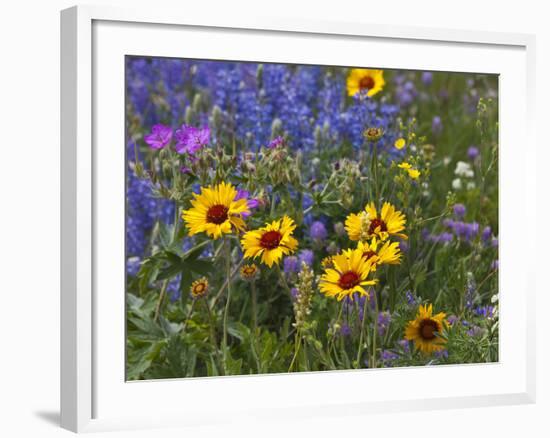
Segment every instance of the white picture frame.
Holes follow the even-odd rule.
[[[203,14],[187,10],[164,11],[153,7],[143,10],[80,6],[61,11],[61,330],[61,427],[77,432],[187,425],[245,420],[251,417],[274,421],[280,415],[305,418],[314,415],[360,415],[367,412],[394,412],[407,410],[531,403],[535,400],[535,329],[534,288],[535,274],[519,253],[535,245],[534,236],[526,236],[521,244],[507,238],[522,221],[535,221],[535,208],[526,209],[521,219],[512,216],[511,198],[521,205],[535,205],[535,171],[527,167],[528,161],[508,153],[509,147],[521,140],[523,155],[534,154],[534,36],[528,35],[377,25],[362,23],[320,22],[288,18],[246,17],[228,20],[209,11]],[[181,57],[202,57],[222,58],[226,55],[233,59],[300,62],[300,49],[291,49],[291,42],[308,49],[311,62],[338,56],[337,65],[354,65],[339,46],[370,44],[380,60],[374,64],[413,69],[421,66],[412,52],[437,54],[422,62],[423,69],[480,71],[501,74],[501,199],[500,220],[502,224],[500,256],[502,359],[498,364],[471,365],[387,370],[367,370],[268,376],[250,376],[125,383],[119,370],[124,361],[123,324],[124,295],[116,269],[123,259],[110,261],[108,253],[118,254],[125,235],[119,219],[124,209],[116,209],[124,179],[119,154],[106,161],[106,153],[98,153],[97,146],[120,139],[120,121],[125,109],[120,104],[120,54],[174,55],[177,45],[173,38],[203,38],[202,43]],[[436,382],[449,382],[422,392],[409,380],[424,381],[428,376]],[[231,38],[245,46],[240,53],[216,44],[222,38]],[[193,411],[193,403],[199,405],[219,398],[219,402],[210,403],[208,415]],[[194,402],[178,401],[174,392],[184,389]],[[394,59],[390,53],[406,46],[410,55]],[[103,84],[106,70],[115,78],[109,88]],[[376,384],[393,386],[385,398]],[[372,390],[352,393],[350,389],[363,384]],[[106,217],[104,207],[116,206],[111,216]],[[148,400],[166,399],[166,403],[148,404]],[[505,178],[515,169],[513,184]],[[289,401],[288,390],[295,389],[296,395]],[[512,308],[510,291],[513,287],[515,295]],[[515,327],[509,329],[513,310]],[[145,405],[141,412],[133,402]],[[513,110],[505,105],[513,100]],[[263,42],[261,54],[257,41]],[[106,288],[114,291],[106,296]]]

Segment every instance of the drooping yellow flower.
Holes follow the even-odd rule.
[[[373,96],[382,90],[385,84],[385,81],[383,75],[383,70],[371,69],[365,69],[357,68],[355,69],[351,69],[347,79],[347,91],[349,96],[354,96],[361,91],[366,91],[369,97]]]
[[[379,215],[373,202],[365,205],[365,210],[357,214],[349,214],[344,225],[350,239],[354,241],[366,241],[374,237],[378,237],[381,241],[385,241],[390,235],[394,235],[403,239],[407,239],[406,235],[400,232],[405,229],[406,220],[405,215],[388,202],[384,203]]]
[[[294,221],[289,217],[285,215],[282,219],[276,220],[259,229],[246,232],[241,240],[241,244],[244,250],[244,258],[251,258],[261,257],[261,262],[270,267],[274,264],[278,264],[283,255],[288,255],[293,253],[298,246],[298,242],[292,235],[296,227]]]
[[[442,312],[432,316],[432,303],[428,306],[420,305],[418,311],[416,318],[408,323],[405,330],[405,339],[414,341],[415,348],[426,354],[429,354],[445,349],[446,340],[437,335],[442,333],[444,326],[448,324],[445,319],[446,314]]]
[[[401,150],[404,146],[405,148],[406,142],[404,138],[399,138],[395,141],[394,145],[396,149]]]
[[[382,128],[378,127],[369,127],[363,132],[363,136],[369,141],[374,142],[376,142],[381,139],[384,134],[384,132]]]
[[[255,279],[259,271],[258,267],[254,264],[246,264],[240,268],[240,275],[242,279],[249,281],[251,281]]]
[[[182,217],[188,227],[190,236],[198,233],[203,232],[214,239],[218,239],[224,234],[231,233],[233,227],[240,231],[244,230],[245,224],[242,218],[243,214],[251,213],[248,208],[246,199],[236,199],[238,191],[229,183],[223,182],[213,187],[201,187],[201,194],[193,194],[194,198],[191,202],[193,208],[183,211]]]
[[[398,242],[390,242],[389,240],[382,244],[375,236],[370,243],[359,242],[357,248],[357,249],[361,251],[364,259],[371,262],[373,266],[373,270],[376,270],[376,267],[383,264],[399,264],[401,261],[401,254]]]
[[[411,179],[416,179],[420,176],[421,172],[416,169],[413,169],[411,164],[407,162],[403,162],[398,165],[399,168],[406,170],[408,174]]]
[[[368,276],[372,271],[372,263],[364,258],[362,251],[355,249],[346,251],[332,257],[333,267],[329,268],[325,268],[325,272],[322,275],[319,284],[319,288],[321,292],[330,297],[336,297],[339,302],[346,297],[353,299],[353,294],[358,293],[368,298],[369,294],[365,286],[373,285],[377,282],[372,279],[368,280]]]
[[[190,289],[191,294],[193,298],[199,298],[204,296],[207,294],[209,285],[208,281],[206,277],[203,277],[193,282]]]

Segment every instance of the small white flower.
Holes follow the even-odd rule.
[[[452,181],[452,188],[455,190],[460,190],[462,187],[462,183],[460,179],[461,178],[457,178]]]
[[[471,190],[475,188],[476,187],[474,182],[468,182],[466,188],[468,189],[466,190]]]
[[[444,156],[443,162],[444,166],[448,166],[449,165],[451,161],[451,157],[447,156],[445,158]]]
[[[456,167],[454,173],[458,176],[466,177],[471,178],[475,175],[472,169],[470,164],[462,161],[458,161],[460,162],[457,162]]]
[[[493,304],[497,302],[498,302],[498,294],[494,294],[491,298],[491,303]]]

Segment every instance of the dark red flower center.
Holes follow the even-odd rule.
[[[359,86],[361,90],[366,89],[370,89],[374,88],[375,84],[375,83],[374,79],[370,76],[364,76],[360,81]]]
[[[260,240],[260,247],[267,249],[274,249],[278,247],[282,238],[281,232],[273,230],[272,231],[268,231],[263,234]]]
[[[207,213],[207,222],[212,223],[219,225],[226,221],[228,218],[228,208],[223,205],[215,205],[210,207]]]
[[[439,328],[437,322],[431,319],[425,319],[420,322],[420,326],[419,331],[421,337],[426,340],[431,340],[436,337],[435,333],[439,331]]]
[[[377,255],[375,251],[370,250],[363,253],[363,258],[365,258],[365,260],[368,260],[373,257]]]
[[[377,228],[380,227],[379,231],[383,232],[387,231],[387,227],[386,223],[382,220],[378,218],[374,218],[371,222],[368,230],[369,234],[374,234]]]
[[[343,289],[351,289],[356,286],[360,283],[360,278],[358,274],[352,271],[348,271],[340,276],[339,283],[338,281],[339,286]]]

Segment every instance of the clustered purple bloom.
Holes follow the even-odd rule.
[[[247,201],[247,205],[249,210],[253,210],[259,206],[259,202],[258,199],[252,198],[250,198],[250,194],[247,190],[239,189],[236,196],[234,200],[236,201],[242,199],[246,199]],[[248,217],[252,213],[242,213],[243,218],[244,217]]]
[[[283,271],[287,274],[297,273],[299,270],[299,265],[298,258],[295,256],[288,256],[284,258],[283,263]]]
[[[454,325],[455,323],[459,321],[459,318],[455,315],[449,315],[447,319],[447,320],[450,325]]]
[[[304,249],[298,254],[299,270],[301,267],[302,263],[304,263],[310,267],[313,265],[314,258],[314,254],[312,250],[308,249]]]
[[[424,85],[429,86],[432,84],[433,80],[433,73],[431,72],[423,72],[421,76],[421,81],[422,81]]]
[[[283,146],[284,142],[283,138],[280,136],[279,136],[270,141],[270,142],[267,147],[270,149],[272,149],[276,148],[280,146]]]
[[[324,223],[320,221],[315,221],[311,224],[310,229],[310,236],[313,240],[318,241],[322,241],[326,239],[328,235],[328,233]]]
[[[483,242],[488,242],[491,240],[492,236],[492,231],[490,226],[485,226],[487,227],[484,227],[481,234],[481,238]]]
[[[356,293],[353,296],[353,300],[349,297],[345,297],[343,301],[344,310],[349,316],[353,313],[357,306],[358,311],[358,315],[359,321],[363,321],[365,302],[368,299],[363,295]]]
[[[474,147],[473,145],[468,148],[467,155],[470,160],[475,160],[479,155],[479,150],[475,145]]]
[[[127,256],[144,256],[149,244],[147,237],[155,222],[159,220],[165,223],[172,223],[174,216],[174,202],[153,197],[152,188],[150,181],[136,177],[133,171],[129,170],[128,174],[127,191],[126,195],[127,203],[126,232],[126,250]]]
[[[402,107],[406,107],[410,105],[414,101],[418,94],[415,86],[413,82],[408,80],[406,81],[404,76],[398,75],[395,80],[396,84],[395,91],[395,96],[397,101]]]
[[[175,147],[176,151],[181,154],[186,153],[191,155],[210,143],[210,131],[209,127],[199,128],[191,126],[182,125],[182,127],[175,132],[175,138],[176,142]]]
[[[172,139],[173,131],[172,133],[172,128],[161,124],[156,124],[151,128],[151,133],[144,136],[144,141],[153,149],[161,149],[168,145]]]
[[[491,305],[488,305],[484,306],[479,306],[474,309],[474,313],[479,316],[482,316],[486,318],[490,318],[494,317],[495,311],[495,307]]]
[[[350,328],[349,324],[345,323],[342,323],[340,331],[340,334],[345,337],[350,336],[352,332],[351,328]]]
[[[458,218],[462,218],[465,216],[466,212],[466,208],[463,204],[459,203],[458,203],[453,206],[453,211],[454,215]]]
[[[378,332],[380,336],[384,336],[391,322],[391,314],[387,311],[383,311],[378,314],[378,319],[377,324]]]
[[[439,243],[446,244],[452,242],[454,238],[454,234],[447,232],[443,232],[439,234],[428,234],[427,237],[428,240],[435,243]]]
[[[432,127],[431,125],[432,132],[435,136],[439,136],[442,133],[443,129],[443,124],[440,116],[434,116],[432,120]]]
[[[463,241],[470,242],[479,235],[479,224],[475,221],[470,223],[466,222],[459,221],[455,221],[451,219],[445,219],[443,223],[448,228],[453,232],[456,237]]]
[[[395,352],[391,350],[382,350],[380,354],[380,359],[386,367],[387,366],[391,366],[391,365],[395,360],[399,359],[399,355]]]
[[[465,307],[470,310],[473,308],[475,297],[476,299],[476,290],[477,288],[475,280],[472,274],[469,273],[468,276],[466,283],[465,298]]]
[[[414,306],[421,302],[420,301],[410,290],[407,290],[405,294],[407,302],[407,304],[410,306]]]

